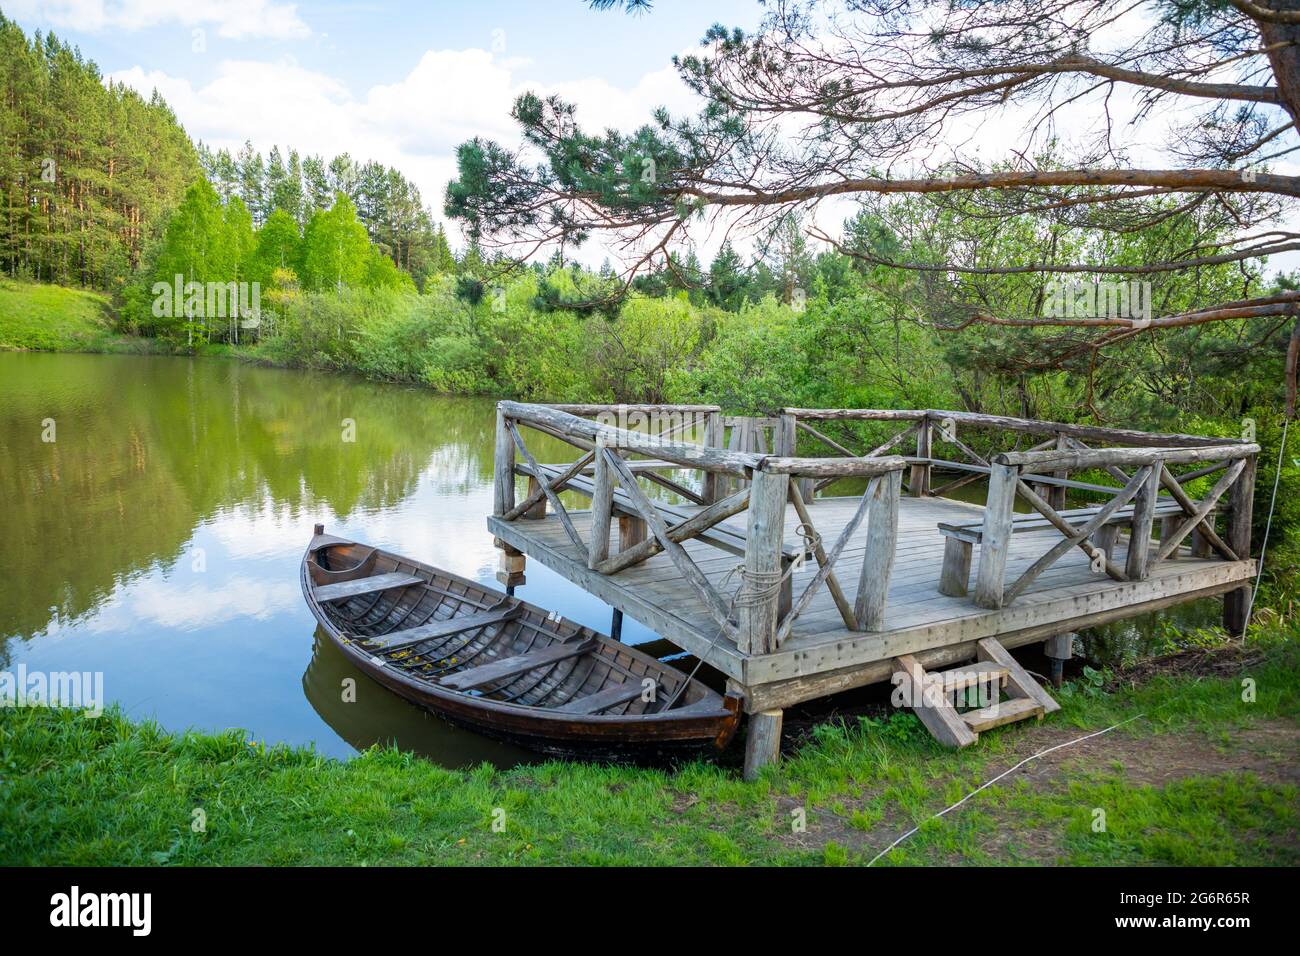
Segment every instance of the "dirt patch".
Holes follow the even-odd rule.
[[[1225,677],[1235,675],[1261,663],[1267,656],[1262,650],[1235,646],[1207,649],[1189,649],[1141,661],[1115,674],[1105,686],[1106,691],[1135,687],[1157,676],[1202,676]]]
[[[1062,859],[1061,834],[1055,827],[1035,828],[1002,811],[995,791],[1024,784],[1042,792],[1062,790],[1081,774],[1101,770],[1120,776],[1137,786],[1163,787],[1189,777],[1250,773],[1269,784],[1300,785],[1300,729],[1285,721],[1261,721],[1236,731],[1222,747],[1198,734],[1149,734],[1137,737],[1116,733],[1085,740],[1033,760],[992,787],[979,798],[979,811],[1001,821],[990,830],[985,850],[992,858],[1048,865]],[[831,840],[869,859],[913,827],[911,820],[894,806],[885,810],[885,818],[867,831],[849,824],[851,813],[865,804],[865,800],[844,799],[845,814],[835,813],[824,807],[808,811],[806,833],[781,833],[780,842],[791,849],[818,849]],[[1089,731],[1049,726],[1027,728],[1016,740],[1014,746],[987,769],[989,779],[1034,754],[1080,737]],[[802,805],[795,798],[779,797],[778,818],[789,822],[791,810]],[[957,855],[943,862],[954,865],[971,862]],[[959,807],[948,816],[969,812],[967,807]]]
[[[989,789],[1027,785],[1042,792],[1063,791],[1073,778],[1100,771],[1120,777],[1134,785],[1161,788],[1186,778],[1248,773],[1267,784],[1300,786],[1300,728],[1287,720],[1261,720],[1230,730],[1226,738],[1217,740],[1197,731],[1131,734],[1122,730],[1074,743],[1033,760]],[[789,848],[816,849],[832,841],[870,858],[912,827],[911,819],[892,803],[884,811],[884,818],[867,830],[850,824],[851,816],[879,794],[875,791],[844,799],[842,814],[823,807],[808,812],[806,833],[782,833],[778,838]],[[1108,684],[1109,690],[1136,686],[1163,675],[1231,677],[1259,664],[1266,656],[1253,648],[1229,647],[1209,650],[1193,649],[1143,661],[1117,674]],[[1009,816],[990,832],[987,852],[995,858],[1050,864],[1062,858],[1061,834],[1055,827],[1033,828]],[[1090,731],[1048,723],[1008,732],[1008,749],[987,767],[986,780],[1033,755],[1087,735]],[[831,711],[832,719],[881,712],[888,705],[872,694]],[[782,751],[794,750],[811,735],[819,715],[808,714],[789,727]],[[1001,817],[1001,803],[984,795],[979,799],[981,812]],[[783,797],[778,799],[778,813],[785,822],[799,801]],[[964,806],[951,813],[959,815],[969,810]],[[948,863],[968,862],[957,856]]]

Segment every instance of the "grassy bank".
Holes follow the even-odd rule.
[[[878,721],[824,725],[756,784],[743,784],[733,770],[700,763],[669,771],[552,762],[506,770],[451,771],[396,751],[375,749],[345,763],[321,758],[308,750],[263,747],[236,733],[171,735],[110,713],[98,719],[40,709],[0,710],[0,864],[737,864],[864,863],[911,827],[1032,753],[1126,720],[1116,731],[1045,755],[939,820],[930,820],[881,863],[1233,864],[1300,864],[1296,832],[1298,664],[1295,634],[1273,629],[1243,648],[1188,652],[1154,673],[1077,682],[1062,692],[1063,711],[1040,725],[993,731],[970,750],[954,754],[937,748],[909,713]],[[1253,680],[1254,702],[1243,701],[1243,679]]]
[[[155,340],[118,334],[114,327],[114,319],[108,297],[100,293],[54,285],[0,279],[0,350],[21,350],[71,352],[157,352],[165,350],[163,344]]]

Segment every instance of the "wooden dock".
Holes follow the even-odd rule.
[[[974,681],[928,672],[975,658],[1013,700],[960,716],[949,699],[912,704],[938,738],[958,746],[974,741],[973,729],[1048,712],[1056,706],[1003,649],[1043,640],[1055,657],[1069,656],[1069,635],[1082,628],[1213,595],[1226,595],[1225,621],[1232,630],[1241,627],[1255,566],[1249,555],[1250,500],[1257,446],[1228,439],[1145,433],[938,411],[788,409],[772,419],[729,419],[710,406],[638,406],[636,427],[626,427],[627,406],[540,406],[503,402],[499,408],[495,513],[487,523],[502,550],[503,581],[517,583],[530,556],[724,673],[751,717],[746,774],[774,758],[782,707],[880,680],[946,687],[948,695]],[[580,453],[573,462],[539,464],[523,436],[529,428],[563,441]],[[903,429],[884,444],[854,454],[850,429],[860,424]],[[987,507],[934,495],[936,490],[987,480]],[[815,497],[846,477],[867,485],[863,492]],[[832,452],[828,458],[795,457],[796,445]],[[560,491],[576,492],[590,508],[565,506]],[[1065,509],[1066,494],[1106,500]],[[916,435],[915,455],[888,453]],[[650,494],[656,487],[673,491],[672,503]],[[520,497],[516,477],[526,477],[528,491]],[[1039,439],[1027,452],[1011,446]]]

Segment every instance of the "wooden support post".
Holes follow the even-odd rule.
[[[866,544],[854,608],[856,618],[861,630],[874,631],[883,629],[889,585],[895,560],[898,532],[898,517],[902,470],[893,470],[882,476],[876,486],[876,490],[868,505],[867,519],[868,523]]]
[[[923,497],[930,494],[931,465],[927,462],[912,466],[909,484],[910,493],[914,497]],[[916,457],[929,459],[932,455],[932,423],[928,416],[918,423],[916,446]]]
[[[720,411],[712,411],[707,413],[704,432],[704,443],[707,448],[722,448],[724,443],[724,428]],[[725,476],[714,472],[705,472],[703,480],[703,496],[706,504],[712,504],[724,496],[725,482]]]
[[[1166,516],[1161,519],[1160,532],[1160,539],[1162,544],[1175,534],[1183,521],[1182,516]],[[1173,560],[1178,557],[1179,549],[1175,548],[1167,557],[1167,560]]]
[[[1044,643],[1044,651],[1046,656],[1053,659],[1068,660],[1073,657],[1073,641],[1075,636],[1074,632],[1067,632],[1049,637]]]
[[[781,552],[783,540],[785,506],[788,495],[788,475],[754,471],[752,479],[745,554],[744,600],[738,603],[740,610],[739,650],[743,653],[763,654],[775,651],[780,595],[775,581],[782,571]]]
[[[1142,486],[1135,496],[1130,538],[1125,570],[1127,579],[1131,581],[1145,580],[1147,576],[1154,516],[1160,484],[1160,475],[1163,462],[1157,461],[1147,468],[1147,474]]]
[[[986,504],[974,602],[981,607],[996,609],[1002,606],[1005,583],[1005,571],[1011,539],[1015,496],[1020,470],[1018,466],[993,463],[990,467],[989,488]]]
[[[1063,510],[1066,506],[1067,488],[1063,485],[1055,485],[1048,488],[1045,497],[1050,505],[1057,511]],[[1064,451],[1070,448],[1069,438],[1064,433],[1057,433],[1056,449]],[[1068,479],[1069,475],[1068,470],[1058,470],[1053,473],[1053,477],[1063,480]]]
[[[598,438],[594,466],[594,483],[591,507],[591,529],[588,552],[588,566],[593,569],[608,558],[615,480],[604,454],[605,444],[603,438]],[[622,526],[620,520],[620,548]]]
[[[496,577],[499,583],[510,589],[526,584],[525,570],[526,564],[526,557],[522,552],[498,538],[493,542],[500,552]]]
[[[1207,558],[1211,557],[1212,547],[1208,538],[1199,526],[1192,531],[1191,542],[1191,556],[1197,558]],[[1213,515],[1206,520],[1213,521]]]
[[[944,555],[938,590],[946,596],[962,597],[968,595],[970,571],[972,562],[973,543],[953,537],[945,537]]]
[[[638,516],[619,514],[618,519],[619,541],[619,551],[627,550],[647,539],[648,535],[648,527],[645,519]]]
[[[1093,544],[1105,554],[1108,559],[1113,559],[1115,546],[1119,531],[1119,526],[1115,524],[1109,524],[1098,528],[1091,537]]]
[[[1062,634],[1055,635],[1044,642],[1044,653],[1050,663],[1050,676],[1053,686],[1058,688],[1062,686],[1065,662],[1071,659],[1073,655],[1073,641],[1076,635],[1072,632],[1067,632]]]
[[[611,618],[610,637],[616,641],[621,641],[621,634],[623,618],[623,611],[618,608],[613,608]]]
[[[545,519],[546,514],[546,498],[544,494],[539,501],[521,516],[526,519],[535,520]],[[530,475],[528,478],[528,497],[532,497],[536,493],[541,492],[541,486],[536,477]]]
[[[764,766],[777,762],[780,754],[780,743],[783,720],[783,711],[779,709],[758,712],[750,715],[747,730],[743,776],[744,781],[754,781]]]
[[[797,457],[797,421],[794,414],[782,412],[778,419],[778,424],[774,434],[774,452],[776,456]],[[813,503],[815,496],[815,479],[807,477],[790,479],[796,483],[805,506]]]
[[[1256,457],[1251,455],[1238,478],[1229,491],[1229,499],[1226,534],[1226,544],[1243,560],[1249,559],[1251,548],[1251,528],[1254,490],[1256,475]],[[1226,593],[1224,600],[1224,627],[1232,636],[1241,636],[1246,629],[1251,602],[1251,584]]]
[[[498,405],[496,416],[494,467],[494,515],[500,517],[513,509],[515,505],[515,445],[507,425],[507,417]]]
[[[782,554],[781,561],[782,581],[779,594],[777,613],[778,623],[783,620],[790,612],[793,606],[793,574],[790,570],[794,560]]]

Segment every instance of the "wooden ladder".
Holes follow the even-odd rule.
[[[1060,706],[996,639],[988,638],[977,641],[977,661],[944,671],[927,672],[912,654],[894,658],[894,683],[902,692],[903,705],[911,707],[934,737],[943,745],[960,748],[975,744],[981,731],[1029,718],[1041,719],[1045,714],[1059,710]]]

